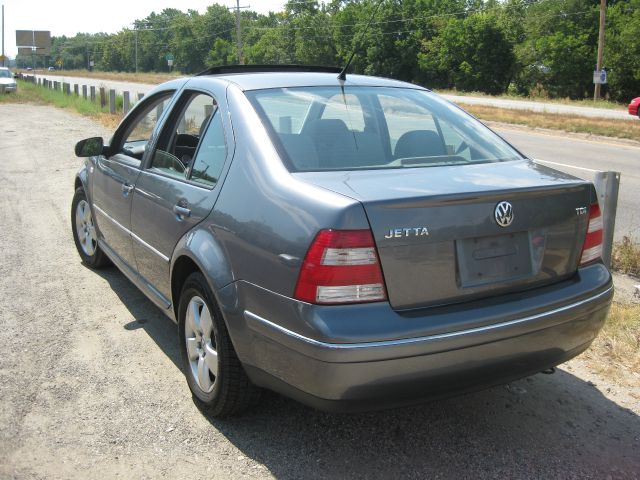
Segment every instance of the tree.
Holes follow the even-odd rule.
[[[495,15],[489,12],[473,13],[465,19],[450,19],[439,35],[429,42],[425,43],[419,59],[420,68],[428,72],[435,69],[438,73],[435,78],[441,81],[446,78],[446,87],[470,91],[480,91],[492,94],[496,94],[505,92],[514,73],[515,55],[511,44],[497,22]]]
[[[605,64],[609,71],[607,90],[612,99],[619,101],[626,102],[640,94],[640,0],[630,0],[626,1],[619,1],[608,8],[607,17],[607,25],[604,56]]]
[[[535,87],[542,87],[550,96],[559,97],[583,98],[590,96],[593,90],[592,75],[596,61],[598,26],[598,5],[590,0],[543,0],[528,9],[525,19],[524,29],[526,38],[516,49],[521,69],[516,81],[520,90],[527,94]]]

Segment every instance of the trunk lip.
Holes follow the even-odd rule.
[[[429,199],[433,202],[458,196],[463,198],[468,197],[468,203],[478,196],[492,195],[497,196],[513,193],[525,193],[543,190],[573,189],[591,185],[592,182],[539,164],[529,159],[520,159],[507,162],[452,166],[424,167],[386,170],[382,169],[302,172],[292,172],[291,176],[302,182],[336,193],[368,205],[392,202],[397,203]],[[448,177],[458,172],[461,176],[487,173],[502,174],[505,182],[510,180],[508,173],[497,170],[498,166],[508,166],[518,170],[522,177],[528,180],[529,185],[507,188],[479,183],[468,182],[459,188],[445,188],[437,183],[438,178],[434,176],[426,176],[427,172],[438,173],[440,177]],[[386,188],[378,190],[375,197],[371,195],[370,185],[359,185],[373,180]],[[405,186],[405,181],[425,178],[423,174],[427,177],[419,186],[423,189]],[[436,178],[436,183],[432,182],[432,178]],[[545,179],[541,173],[547,174]],[[455,200],[461,202],[465,200]]]

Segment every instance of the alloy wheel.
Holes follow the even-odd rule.
[[[190,300],[187,307],[185,323],[185,338],[187,354],[193,378],[200,389],[205,393],[211,392],[214,387],[215,380],[218,375],[218,356],[213,329],[213,324],[210,311],[203,299],[198,296],[194,296]]]

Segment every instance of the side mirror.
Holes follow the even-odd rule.
[[[75,152],[76,156],[81,157],[88,157],[97,156],[102,154],[104,149],[104,141],[102,137],[93,137],[91,138],[85,139],[78,142],[75,147]]]

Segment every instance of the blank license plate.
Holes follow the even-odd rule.
[[[456,241],[456,249],[460,282],[462,287],[473,287],[486,284],[507,282],[532,274],[532,262],[530,250],[530,241],[528,232],[518,232],[494,236],[471,238]]]

